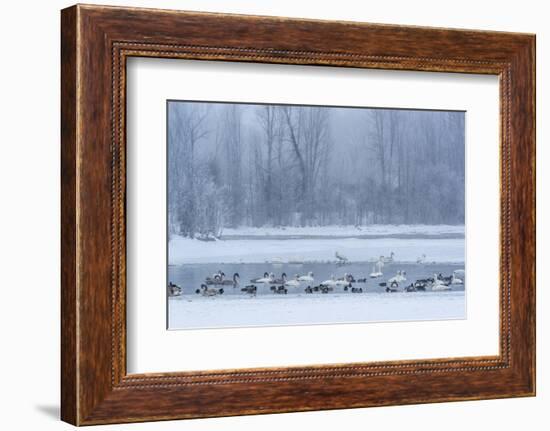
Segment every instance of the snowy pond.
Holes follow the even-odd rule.
[[[214,241],[203,241],[175,236],[169,242],[169,265],[167,271],[168,281],[176,284],[183,289],[183,295],[168,298],[168,329],[184,329],[378,322],[390,321],[466,319],[465,285],[451,285],[451,291],[404,292],[403,288],[418,280],[438,275],[449,276],[455,271],[465,269],[465,243],[464,226],[410,226],[372,225],[360,228],[344,226],[316,228],[240,228],[236,230],[227,230],[222,239]],[[269,284],[254,283],[250,280],[261,277],[266,273],[272,273],[279,279],[285,272],[288,280],[313,272],[314,282],[301,282],[299,287],[287,287],[287,294],[274,294]],[[207,297],[195,293],[205,281],[206,277],[211,277],[220,270],[229,281],[236,272],[240,278],[238,286],[225,285],[223,295]],[[366,282],[354,282],[353,287],[362,289],[362,293],[354,293],[339,286],[327,294],[319,292],[305,293],[307,286],[313,287],[333,277],[340,278],[350,273],[356,280],[366,278]],[[406,281],[399,283],[399,292],[388,293],[380,284],[395,276],[399,270],[405,272]],[[384,264],[381,278],[369,278],[375,263],[382,255],[387,257],[394,252],[394,262]],[[257,287],[256,296],[240,290],[251,283]],[[339,266],[336,254],[349,258],[349,263]],[[424,263],[416,263],[420,256]]]
[[[451,263],[418,264],[414,263],[388,263],[383,268],[384,277],[374,279],[368,278],[374,264],[368,262],[339,265],[332,263],[282,264],[252,263],[214,264],[187,264],[168,267],[168,279],[183,288],[183,296],[168,298],[169,329],[186,329],[277,325],[348,323],[387,321],[460,319],[465,317],[465,285],[452,285],[452,291],[440,292],[431,291],[408,293],[404,292],[388,293],[379,284],[394,276],[399,271],[405,271],[407,280],[399,285],[403,287],[419,279],[430,277],[435,274],[450,275],[455,270],[464,268],[463,264]],[[313,271],[315,282],[301,282],[300,287],[287,287],[288,294],[274,294],[268,284],[255,283],[258,289],[255,296],[242,292],[241,288],[250,284],[250,279],[262,276],[264,272],[272,272],[279,278],[284,271],[290,280],[297,274],[303,275]],[[206,278],[219,270],[229,277],[238,272],[241,284],[234,286],[224,286],[224,295],[205,297],[194,293]],[[339,287],[327,294],[316,292],[309,294],[303,290],[309,285],[314,286],[332,277],[343,277],[346,273],[351,274],[357,279],[367,277],[366,283],[353,283],[353,287],[361,287],[364,293],[352,293]]]

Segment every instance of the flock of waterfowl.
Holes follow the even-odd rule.
[[[204,296],[215,296],[224,294],[224,286],[236,288],[240,286],[240,290],[246,294],[255,296],[260,288],[267,288],[274,294],[287,294],[291,289],[295,291],[302,289],[307,294],[312,294],[317,292],[325,294],[338,290],[353,293],[363,293],[367,291],[366,287],[367,277],[356,278],[351,274],[347,273],[338,278],[333,275],[328,279],[316,284],[313,272],[301,275],[297,274],[292,278],[288,278],[286,273],[282,273],[280,277],[276,277],[274,273],[265,272],[263,276],[251,279],[249,283],[241,287],[239,273],[235,273],[229,279],[224,272],[220,270],[205,278],[199,289],[195,289],[195,293]],[[440,273],[426,278],[407,283],[406,272],[400,270],[386,281],[377,283],[389,293],[398,292],[452,291],[452,285],[462,285],[464,281],[464,270],[457,270],[448,276],[444,276]],[[374,265],[368,278],[375,279],[383,277],[382,269],[385,264],[393,262],[393,251],[390,256],[385,259],[383,255]],[[183,288],[171,282],[168,286],[168,296],[179,296],[183,294]],[[416,262],[421,264],[420,259],[425,260],[425,255]],[[357,286],[361,282],[363,286]]]

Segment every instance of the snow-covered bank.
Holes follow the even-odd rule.
[[[466,318],[465,295],[463,291],[457,292],[396,293],[392,294],[380,293],[365,294],[309,295],[306,299],[301,295],[296,297],[278,296],[257,298],[237,297],[220,297],[204,298],[200,297],[190,300],[186,298],[170,298],[169,303],[169,329],[190,329],[224,327],[263,326],[371,322],[394,321],[462,319]]]
[[[175,236],[169,241],[169,264],[176,265],[191,263],[259,263],[276,261],[285,262],[312,262],[335,261],[335,251],[355,262],[363,262],[377,260],[381,255],[389,256],[392,250],[395,254],[394,259],[400,262],[416,262],[419,257],[426,254],[426,261],[442,263],[463,263],[465,259],[464,239],[455,238],[451,239],[410,239],[388,238],[366,239],[349,238],[341,239],[289,239],[285,240],[271,239],[243,240],[224,240],[207,242]]]
[[[271,236],[275,237],[280,236],[285,236],[346,237],[352,237],[374,235],[379,236],[384,235],[393,236],[404,235],[409,236],[413,235],[424,236],[464,235],[465,231],[465,225],[379,225],[357,226],[342,226],[335,225],[318,227],[314,226],[302,227],[241,227],[236,229],[226,228],[223,232],[222,238],[226,238],[244,236]]]

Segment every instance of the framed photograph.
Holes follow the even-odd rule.
[[[62,10],[62,153],[62,420],[82,425],[528,396],[535,395],[535,35],[81,5]]]

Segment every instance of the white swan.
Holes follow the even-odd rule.
[[[433,291],[448,291],[452,290],[452,288],[444,283],[442,280],[438,279],[437,275],[435,273],[434,275],[434,281],[431,287],[432,292]]]
[[[456,276],[454,272],[453,273],[451,277],[451,284],[456,285],[461,285],[463,284],[463,280],[457,277]]]
[[[426,256],[427,255],[423,254],[418,258],[417,259],[417,264],[422,264],[426,262]]]
[[[334,287],[339,285],[339,282],[334,275],[331,275],[331,278],[326,280],[319,284],[322,286],[327,286]]]
[[[369,278],[378,278],[383,276],[383,274],[381,271],[381,266],[384,264],[380,261],[376,263],[378,264],[373,265],[373,267],[372,271],[369,276],[371,277]]]
[[[351,282],[346,277],[343,279],[339,279],[335,280],[336,284],[336,286],[350,286],[351,284]]]
[[[465,275],[465,270],[463,269],[460,269],[453,271],[453,275],[454,274],[458,277],[462,279],[464,279]]]
[[[348,280],[342,279],[338,279],[333,275],[331,275],[331,278],[320,283],[321,286],[333,287],[342,286],[348,286],[351,284]]]
[[[407,280],[405,276],[407,272],[399,270],[396,275],[388,280],[389,283],[395,282],[399,283],[403,282]]]
[[[270,283],[275,277],[273,273],[269,274],[266,271],[263,276],[259,278],[250,280],[253,283]]]
[[[313,272],[309,271],[307,275],[298,276],[297,279],[299,281],[309,282],[313,282],[314,280],[314,276]]]
[[[283,286],[298,287],[300,286],[300,282],[298,279],[298,275],[296,275],[295,279],[285,281]]]
[[[385,257],[382,255],[379,260],[384,263],[392,263],[394,260],[395,253],[392,250],[389,257]]]

